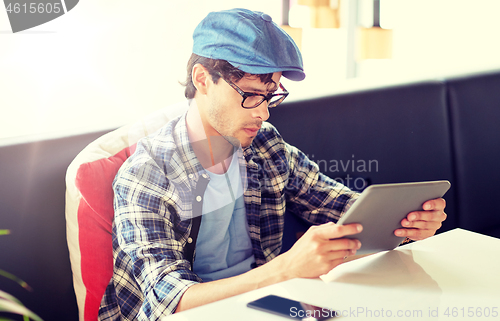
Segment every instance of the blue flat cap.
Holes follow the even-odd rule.
[[[305,78],[301,53],[292,38],[272,20],[270,16],[264,13],[242,9],[234,9],[209,13],[196,28],[193,35],[193,53],[206,58],[226,60],[235,67],[249,74],[263,74],[281,72],[283,76],[291,80],[299,81]]]

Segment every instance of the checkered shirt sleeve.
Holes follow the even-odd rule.
[[[183,194],[189,200],[189,189],[191,182],[182,180],[176,173],[181,171],[175,164],[183,164],[182,160],[173,155],[166,155],[172,148],[160,140],[146,140],[138,144],[136,152],[121,168],[114,181],[114,197],[115,217],[113,227],[114,273],[101,304],[99,320],[157,320],[174,312],[183,293],[191,286],[202,281],[191,269],[190,262],[184,258],[183,252],[190,230],[189,220],[181,221],[179,217],[179,208],[191,206],[183,203]],[[164,158],[170,159],[169,165],[173,167],[168,169],[161,163]],[[172,179],[168,181],[166,171]]]
[[[262,265],[279,255],[281,248],[284,226],[284,215],[287,210],[313,224],[321,224],[331,221],[336,222],[359,196],[359,194],[321,173],[317,164],[312,161],[301,151],[285,142],[277,130],[270,123],[264,123],[258,135],[254,140],[251,146],[244,151],[247,161],[248,183],[249,187],[245,194],[247,217],[257,265]]]
[[[278,183],[273,188],[277,190],[282,188],[285,192],[287,210],[301,217],[312,224],[322,224],[330,221],[337,222],[359,196],[359,193],[353,191],[342,184],[332,179],[320,172],[318,165],[297,148],[285,142],[277,130],[272,125],[264,126],[262,138],[258,141],[262,144],[259,149],[262,158],[267,159],[268,164],[264,164],[264,168],[277,167],[284,169],[281,175],[284,186]],[[273,165],[269,165],[271,161]]]
[[[295,147],[287,144],[286,149],[290,162],[290,175],[287,188],[289,201],[287,204],[289,210],[312,224],[322,224],[330,221],[337,222],[359,196],[359,193],[352,191],[342,184],[321,173],[317,164],[309,159],[306,155]]]

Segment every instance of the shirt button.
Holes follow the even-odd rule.
[[[191,244],[193,241],[191,237],[188,237],[187,242]]]
[[[203,179],[204,178],[208,178],[207,174],[202,174]]]
[[[194,175],[193,174],[189,174],[188,177],[189,179],[193,179]]]
[[[196,199],[197,202],[199,202],[203,199],[202,198],[201,196],[197,196]]]

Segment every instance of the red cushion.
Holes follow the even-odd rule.
[[[112,183],[120,167],[130,155],[132,147],[127,147],[113,156],[82,164],[78,169],[75,183],[82,196],[78,209],[79,243],[81,255],[81,267],[82,279],[86,289],[84,316],[84,320],[97,320],[100,303],[105,290],[112,276],[113,270],[112,239],[112,223],[114,214],[113,203],[113,195]]]

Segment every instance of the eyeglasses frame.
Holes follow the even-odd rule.
[[[225,78],[220,72],[216,72],[219,77],[221,78],[241,95],[243,99],[241,103],[241,107],[247,109],[252,109],[257,107],[261,105],[265,101],[269,102],[273,97],[278,96],[283,96],[283,99],[278,100],[276,104],[272,106],[268,105],[268,108],[274,108],[281,104],[285,98],[290,94],[280,82],[279,88],[284,92],[276,94],[270,93],[266,95],[262,94],[246,92],[240,88],[234,83],[230,80]],[[244,103],[247,98],[254,96],[261,96],[265,98],[262,101],[256,105],[252,107],[244,107]]]

